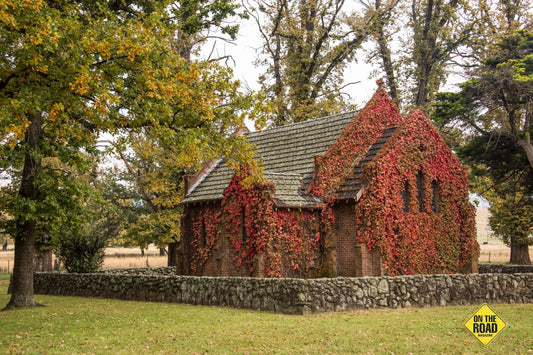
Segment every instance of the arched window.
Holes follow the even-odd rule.
[[[417,174],[416,180],[417,188],[417,196],[419,208],[419,212],[425,212],[424,199],[423,175],[421,171],[420,170]]]
[[[243,205],[241,217],[242,236],[241,236],[243,244],[244,243],[246,243],[247,239],[247,234],[245,220],[246,222],[246,211],[244,206]]]
[[[418,211],[421,213],[430,211],[426,211],[424,200],[424,177],[423,172],[419,171],[416,176],[417,199],[418,205]],[[436,181],[432,181],[431,185],[432,195],[431,207],[431,212],[435,213],[439,213],[439,196],[438,185]],[[411,200],[411,195],[409,189],[409,183],[405,182],[404,188],[401,193],[403,201],[403,213],[409,213],[409,207]]]
[[[438,185],[436,181],[432,181],[431,187],[432,189],[432,212],[435,213],[439,213],[439,207],[440,209],[439,202],[440,198],[438,189]]]
[[[202,225],[200,239],[200,246],[201,248],[205,248],[207,241],[207,233],[206,226],[205,217],[206,216],[202,217]]]

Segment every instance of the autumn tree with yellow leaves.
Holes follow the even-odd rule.
[[[210,63],[185,61],[175,49],[177,22],[172,18],[166,1],[40,1],[2,0],[0,8],[0,39],[2,51],[0,62],[0,171],[11,178],[10,185],[2,188],[2,211],[12,217],[3,227],[15,240],[15,258],[11,299],[6,308],[38,305],[33,298],[33,260],[35,252],[35,240],[44,233],[51,233],[64,223],[76,218],[86,196],[91,193],[91,186],[78,178],[93,168],[100,155],[96,145],[100,133],[142,132],[149,129],[164,143],[178,142],[176,160],[186,157],[183,166],[221,150],[231,152],[235,143],[223,133],[241,124],[243,118],[236,106],[246,101],[236,93],[238,86]]]

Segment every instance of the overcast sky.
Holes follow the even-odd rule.
[[[257,29],[255,22],[252,20],[244,20],[242,21],[236,43],[226,43],[220,40],[216,40],[215,49],[213,52],[213,42],[209,43],[202,48],[201,56],[205,58],[210,55],[214,58],[230,55],[234,58],[227,63],[234,70],[235,78],[241,81],[244,88],[248,87],[253,90],[259,90],[260,88],[257,79],[263,71],[255,67],[254,63],[260,51],[262,40]],[[359,49],[360,54],[358,63],[352,63],[346,70],[344,75],[345,83],[352,82],[361,82],[347,87],[343,91],[352,97],[350,101],[361,107],[371,98],[377,87],[375,83],[375,79],[369,79],[370,74],[374,68],[369,64],[364,62],[366,55]]]

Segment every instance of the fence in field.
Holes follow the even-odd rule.
[[[10,259],[4,260],[0,259],[0,273],[11,273],[13,269],[13,261]]]

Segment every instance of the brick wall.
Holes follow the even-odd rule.
[[[366,244],[362,243],[356,244],[356,251],[355,256],[357,263],[356,275],[354,275],[358,277],[367,276],[386,276],[386,272],[383,266],[380,252],[376,249],[369,251]]]
[[[324,248],[320,270],[312,269],[306,277],[341,276],[351,277],[358,276],[383,276],[385,272],[382,268],[381,257],[377,250],[369,251],[365,245],[357,243],[355,239],[354,206],[353,202],[340,202],[334,206],[335,223],[332,227],[333,246]],[[214,211],[220,211],[220,202],[216,203],[187,205],[182,222],[182,238],[179,249],[178,268],[178,274],[200,276],[250,276],[249,265],[238,266],[234,260],[233,246],[228,238],[224,222],[220,223],[217,241],[208,258],[195,272],[191,268],[195,251],[192,244],[194,237],[192,233],[193,224],[200,214],[207,209]],[[265,264],[264,256],[260,256],[256,261],[254,266],[254,275],[261,278],[264,274]],[[284,275],[291,277],[296,277],[286,264]]]
[[[333,228],[333,237],[336,250],[336,270],[338,276],[363,276],[358,274],[358,270],[361,270],[361,266],[359,260],[356,259],[356,243],[355,239],[354,206],[353,202],[339,202],[334,206],[333,210],[335,218],[335,222]]]
[[[232,246],[228,239],[224,237],[226,231],[223,223],[219,223],[219,231],[217,241],[210,254],[209,258],[194,272],[191,267],[195,250],[192,244],[193,240],[192,227],[193,223],[204,210],[209,209],[213,211],[219,211],[221,207],[219,202],[215,203],[192,205],[187,205],[185,209],[184,217],[182,221],[182,238],[179,249],[179,260],[177,270],[178,274],[186,275],[207,276],[249,276],[246,267],[239,268],[233,260],[234,256]]]
[[[190,204],[185,207],[184,216],[182,220],[182,235],[179,250],[179,257],[177,273],[181,275],[206,276],[234,276],[245,277],[249,276],[264,277],[269,256],[285,252],[285,246],[281,246],[279,250],[267,247],[264,253],[257,255],[250,266],[244,260],[240,267],[235,260],[234,248],[230,240],[223,215],[219,223],[216,243],[205,262],[195,270],[190,266],[195,262],[196,247],[192,244],[194,240],[193,225],[206,210],[215,211],[221,211],[220,202],[214,203]],[[336,276],[336,272],[332,272],[327,268],[332,264],[325,259],[332,256],[331,250],[324,251],[322,256],[323,246],[319,246],[316,250],[309,248],[304,255],[309,255],[310,260],[304,260],[310,264],[301,265],[301,268],[291,269],[291,260],[282,254],[281,259],[281,272],[284,277],[311,277]],[[303,238],[312,239],[321,227],[318,219],[313,223],[305,226]],[[316,210],[317,215],[321,212]]]
[[[192,228],[194,222],[202,212],[209,208],[212,211],[221,211],[220,201],[216,202],[203,204],[190,204],[186,206],[183,220],[182,221],[182,239],[180,245],[180,252],[177,273],[181,275],[208,276],[236,276],[243,277],[250,276],[249,265],[243,265],[239,267],[234,260],[233,246],[227,236],[227,232],[224,222],[219,223],[218,230],[218,237],[216,243],[211,252],[208,259],[194,272],[191,267],[195,250],[192,244],[194,238]],[[262,266],[258,265],[259,269]]]
[[[335,224],[333,228],[334,234],[334,241],[336,249],[336,271],[338,276],[354,277],[369,276],[385,276],[385,271],[382,266],[381,255],[377,249],[369,251],[366,245],[358,243],[355,238],[356,232],[355,222],[354,201],[349,202],[339,202],[334,206]]]

